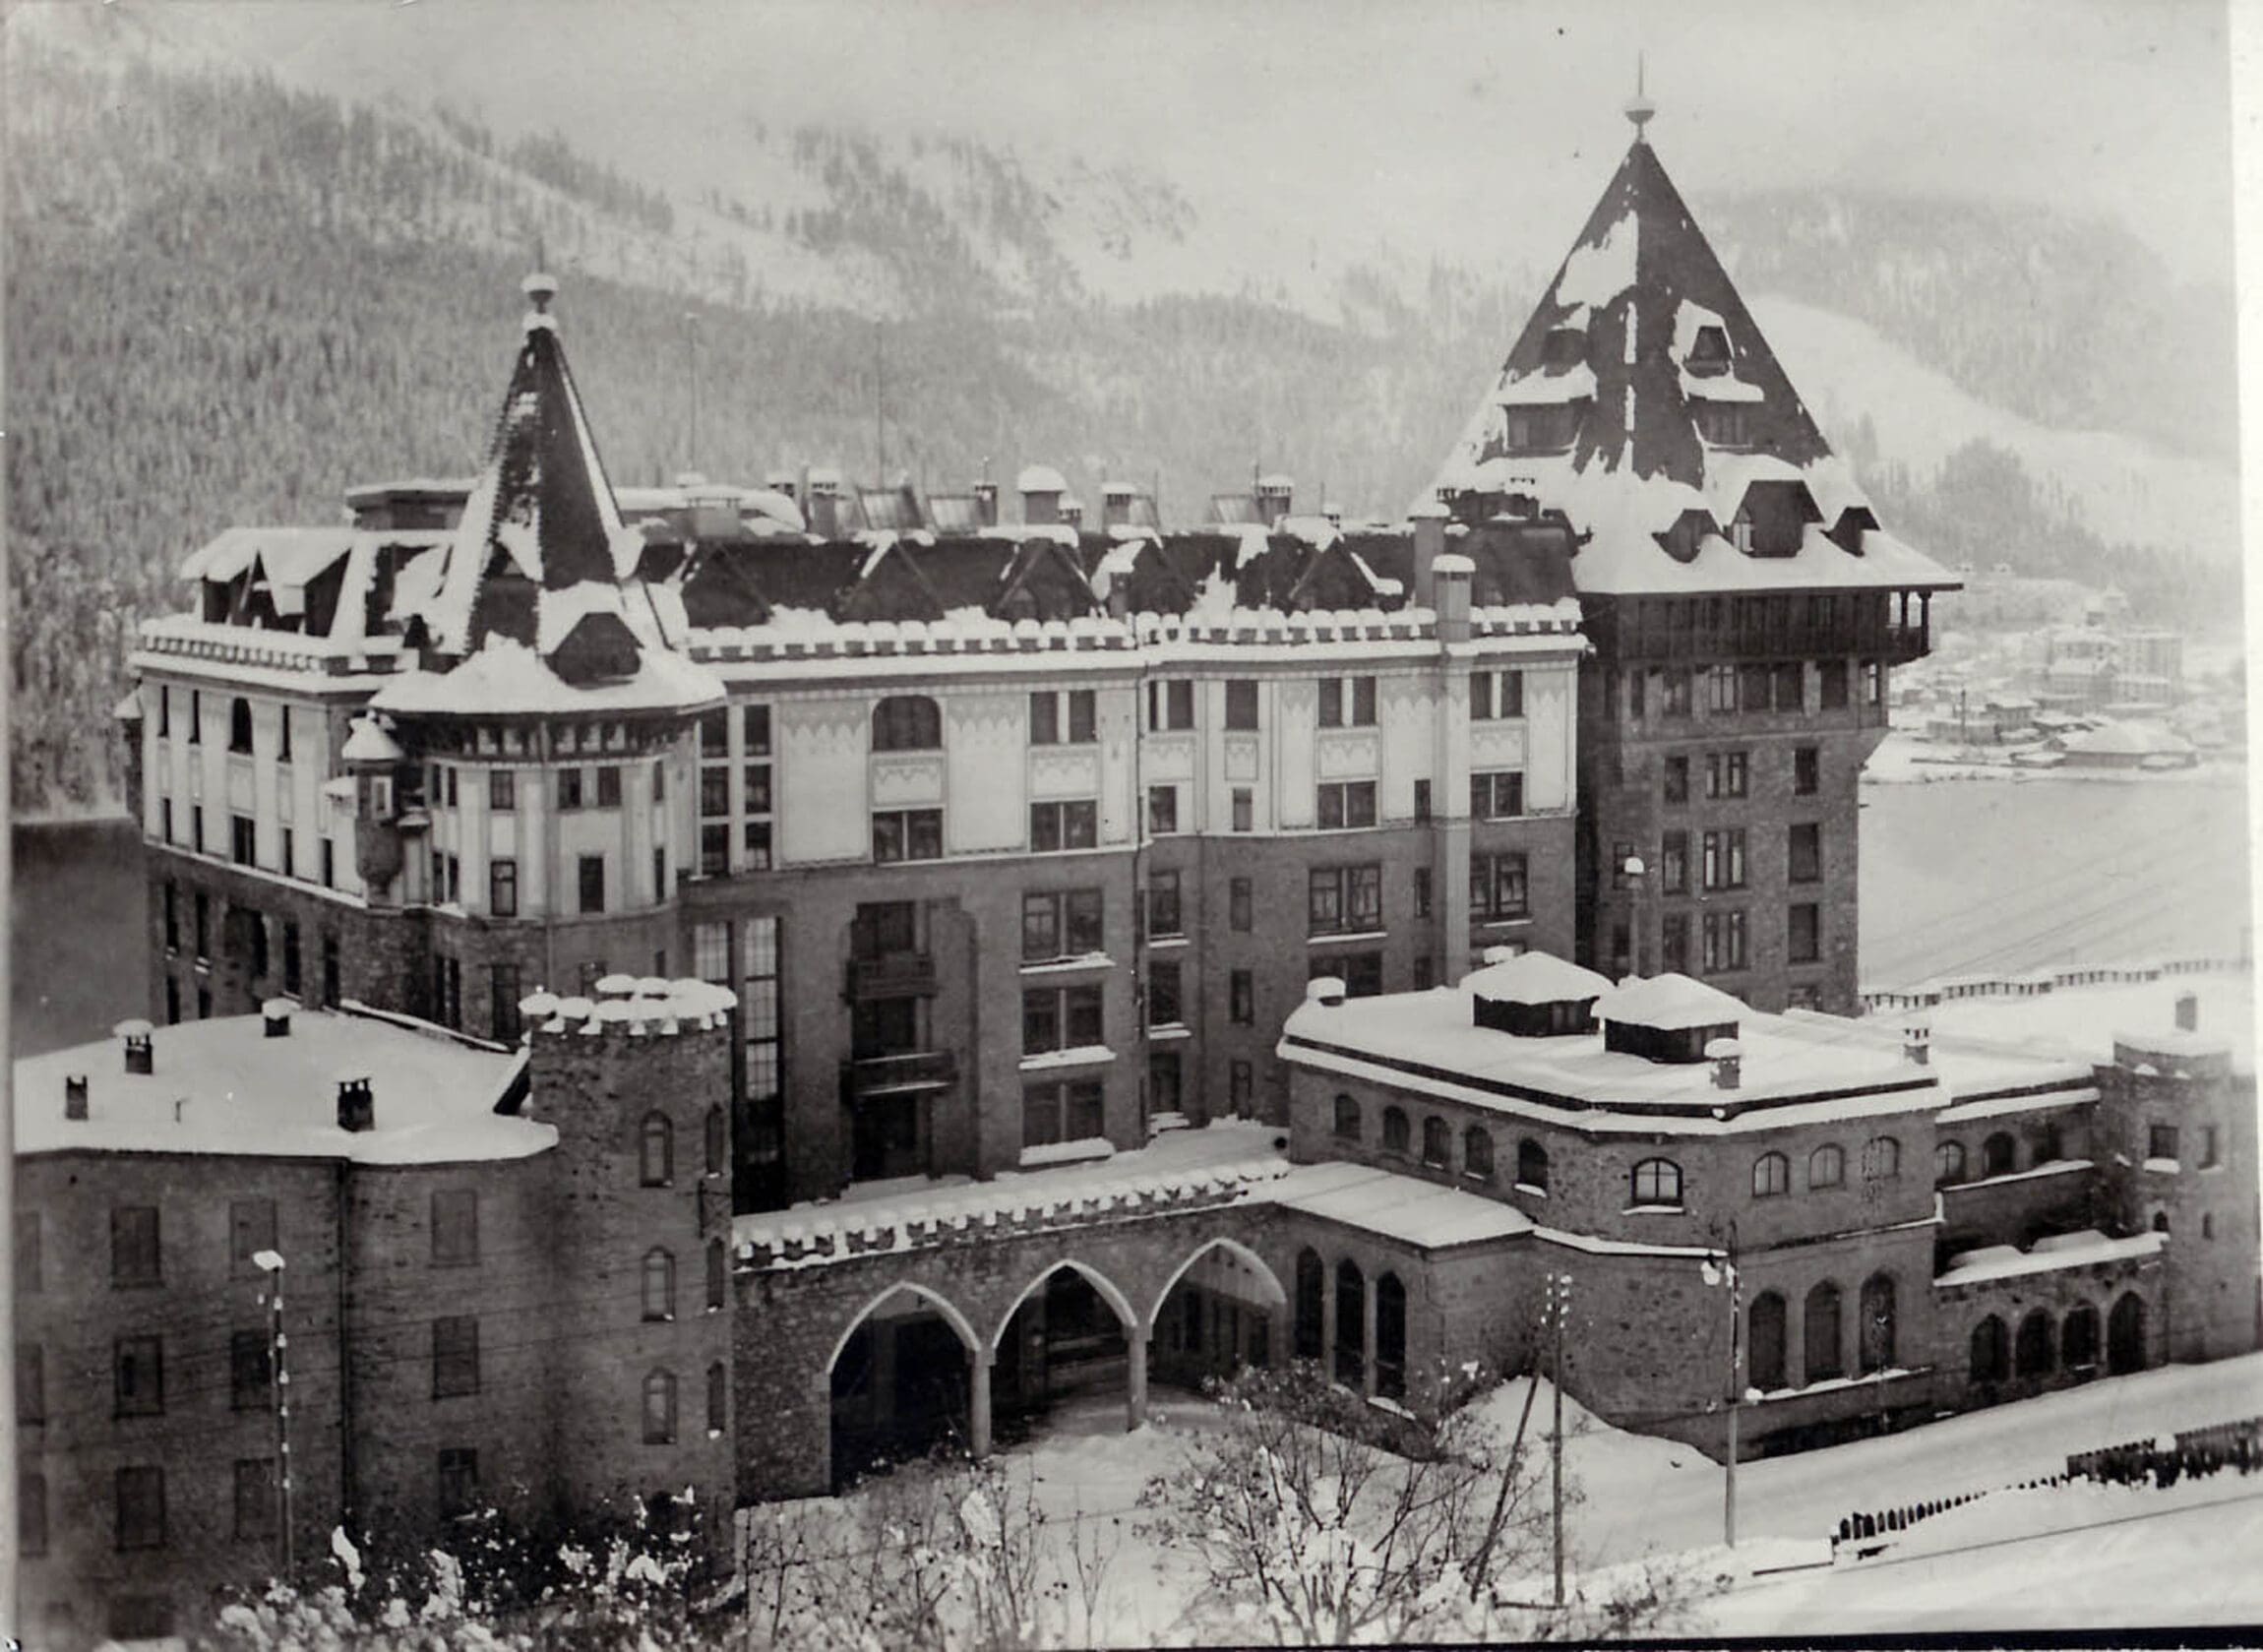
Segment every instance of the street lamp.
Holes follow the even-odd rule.
[[[287,1582],[292,1571],[291,1488],[288,1398],[287,1342],[282,1323],[282,1278],[285,1260],[275,1250],[264,1249],[253,1254],[252,1261],[269,1279],[271,1316],[271,1385],[277,1439],[276,1490],[281,1581]]]
[[[1639,855],[1629,854],[1624,860],[1621,869],[1630,891],[1630,908],[1632,933],[1632,972],[1638,978],[1643,976],[1644,941],[1645,937],[1643,893],[1646,865]]]
[[[1725,1286],[1729,1316],[1729,1393],[1727,1403],[1727,1445],[1724,1493],[1724,1541],[1732,1549],[1736,1543],[1736,1482],[1741,1405],[1743,1398],[1741,1278],[1737,1258],[1738,1246],[1736,1220],[1730,1218],[1727,1250],[1720,1254],[1719,1268],[1710,1257],[1701,1265],[1706,1283]]]

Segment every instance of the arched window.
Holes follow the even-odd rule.
[[[1752,1193],[1754,1197],[1774,1196],[1787,1193],[1789,1185],[1789,1160],[1783,1153],[1771,1151],[1763,1154],[1754,1162],[1752,1173]]]
[[[2150,1225],[2152,1231],[2164,1234],[2171,1233],[2171,1217],[2165,1209],[2158,1209],[2153,1212]]]
[[[1899,1141],[1889,1135],[1870,1138],[1864,1148],[1862,1170],[1865,1180],[1884,1180],[1898,1177],[1900,1156]]]
[[[717,1105],[708,1108],[704,1121],[704,1170],[707,1175],[718,1176],[724,1173],[727,1167],[727,1135],[725,1116],[721,1107]]]
[[[1786,1367],[1787,1349],[1787,1304],[1779,1293],[1768,1290],[1753,1300],[1748,1313],[1747,1385],[1765,1392],[1788,1387]]]
[[[1896,1296],[1894,1280],[1881,1272],[1872,1276],[1865,1283],[1860,1294],[1859,1369],[1865,1375],[1889,1369],[1894,1365],[1896,1349]]]
[[[1473,1178],[1490,1181],[1495,1174],[1494,1143],[1490,1132],[1481,1126],[1473,1125],[1465,1129],[1463,1144],[1464,1174]]]
[[[1334,1100],[1334,1134],[1339,1139],[1356,1142],[1362,1137],[1362,1111],[1359,1103],[1348,1094],[1338,1094]]]
[[[1835,1188],[1844,1184],[1844,1152],[1837,1144],[1827,1143],[1814,1148],[1807,1164],[1810,1189]]]
[[[644,1257],[642,1273],[642,1317],[647,1320],[665,1320],[673,1318],[675,1293],[674,1258],[666,1249],[654,1248]]]
[[[2056,1162],[2064,1156],[2062,1127],[2056,1119],[2044,1122],[2036,1154],[2036,1163]]]
[[[677,1381],[671,1373],[656,1370],[648,1374],[642,1383],[642,1442],[649,1444],[673,1444],[677,1436]]]
[[[1450,1168],[1452,1153],[1450,1129],[1442,1118],[1434,1115],[1425,1118],[1422,1158],[1426,1165],[1442,1168]]]
[[[2029,1313],[2020,1323],[2015,1342],[2015,1374],[2023,1378],[2047,1376],[2051,1370],[2054,1339],[2052,1323],[2047,1311],[2038,1307]]]
[[[1545,1148],[1529,1137],[1518,1142],[1516,1180],[1518,1185],[1531,1190],[1545,1192],[1549,1186],[1549,1157]]]
[[[1970,1341],[1969,1372],[1971,1381],[1977,1384],[2000,1382],[2008,1373],[2007,1336],[2003,1320],[1990,1314],[1973,1329]]]
[[[657,1111],[645,1116],[641,1132],[640,1172],[642,1186],[660,1187],[671,1185],[673,1177],[673,1132],[669,1120]]]
[[[1336,1274],[1335,1378],[1357,1389],[1363,1388],[1365,1377],[1365,1284],[1362,1269],[1348,1258],[1339,1263]]]
[[[940,709],[937,702],[928,696],[888,696],[877,702],[872,718],[873,750],[878,751],[937,750],[942,746]]]
[[[250,754],[253,749],[253,720],[249,701],[242,697],[236,697],[231,701],[229,749],[231,753]]]
[[[1384,1150],[1403,1154],[1409,1150],[1410,1127],[1407,1114],[1395,1105],[1386,1107],[1382,1116],[1382,1146]]]
[[[1810,1383],[1844,1375],[1841,1317],[1841,1293],[1836,1284],[1826,1281],[1816,1285],[1808,1292],[1804,1303],[1803,1383]]]
[[[2010,1174],[2016,1167],[2016,1142],[2009,1132],[1999,1132],[1989,1135],[1984,1143],[1982,1151],[1982,1176],[1992,1177]]]
[[[1935,1150],[1935,1178],[1937,1186],[1951,1185],[1963,1181],[1966,1173],[1966,1154],[1962,1143],[1952,1140],[1944,1140],[1937,1144]]]
[[[1325,1267],[1318,1254],[1311,1248],[1304,1248],[1298,1254],[1295,1265],[1294,1350],[1298,1359],[1318,1360],[1324,1355],[1324,1301],[1326,1286]]]
[[[2085,1303],[2069,1311],[2062,1324],[2061,1366],[2069,1371],[2095,1367],[2098,1359],[2100,1321],[2097,1309]]]
[[[726,1247],[722,1239],[709,1240],[705,1250],[706,1307],[711,1310],[718,1310],[725,1306],[728,1283],[728,1255]]]
[[[716,1362],[709,1365],[706,1377],[706,1426],[710,1434],[719,1434],[726,1429],[728,1420],[728,1372],[724,1363]]]
[[[1675,1162],[1661,1157],[1639,1161],[1633,1168],[1631,1178],[1632,1203],[1638,1206],[1680,1207],[1682,1199],[1681,1170]]]
[[[1401,1400],[1406,1393],[1406,1290],[1394,1273],[1384,1272],[1376,1283],[1376,1364],[1377,1395]]]
[[[2112,1375],[2121,1375],[2143,1370],[2146,1363],[2146,1313],[2144,1301],[2134,1291],[2124,1294],[2114,1305],[2108,1318],[2108,1367]]]

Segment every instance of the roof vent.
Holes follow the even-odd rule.
[[[338,1129],[352,1132],[368,1132],[374,1129],[374,1101],[370,1079],[365,1075],[339,1077],[337,1085],[336,1113]]]
[[[89,1077],[84,1074],[68,1074],[65,1078],[64,1115],[67,1121],[86,1121],[89,1117]]]
[[[1346,984],[1342,978],[1334,976],[1318,976],[1308,982],[1307,1001],[1330,1008],[1339,1007],[1345,1002]]]
[[[124,1070],[127,1073],[148,1075],[153,1072],[153,1024],[145,1019],[134,1018],[119,1022],[112,1030],[123,1041],[124,1057]]]
[[[1254,496],[1259,520],[1268,527],[1275,526],[1292,512],[1294,493],[1294,479],[1285,474],[1275,473],[1262,476],[1256,483]]]
[[[292,1015],[296,1008],[295,1002],[287,998],[277,997],[267,1000],[262,1007],[264,1036],[268,1038],[289,1037]]]
[[[984,527],[994,527],[998,525],[998,502],[999,490],[997,484],[986,477],[976,482],[972,489],[977,524]]]
[[[1031,464],[1022,468],[1016,479],[1016,487],[1021,497],[1023,522],[1028,525],[1045,525],[1061,520],[1060,506],[1067,489],[1066,480],[1058,469],[1046,464]]]
[[[1736,1090],[1741,1085],[1742,1045],[1735,1038],[1716,1038],[1707,1043],[1704,1050],[1705,1057],[1713,1064],[1713,1081],[1716,1087],[1723,1090]]]
[[[1913,1065],[1923,1067],[1929,1065],[1929,1026],[1921,1022],[1906,1026],[1904,1030],[1904,1056]]]
[[[2196,1032],[2198,1025],[2198,995],[2190,990],[2177,994],[2174,1010],[2176,1029],[2185,1032]]]

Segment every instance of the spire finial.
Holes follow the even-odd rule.
[[[548,317],[550,303],[559,288],[556,277],[548,273],[544,239],[538,234],[536,244],[533,271],[522,280],[522,290],[532,305],[532,317]]]
[[[1637,89],[1634,96],[1624,107],[1625,116],[1634,127],[1635,135],[1634,142],[1638,145],[1646,141],[1644,127],[1656,112],[1656,104],[1646,96],[1644,55],[1638,50],[1637,75]]]

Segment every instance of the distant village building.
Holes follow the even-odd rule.
[[[581,1521],[640,1500],[717,1546],[735,1505],[825,1490],[948,1433],[984,1453],[1002,1424],[1077,1385],[1108,1385],[1136,1424],[1150,1384],[1306,1356],[1377,1403],[1426,1407],[1461,1362],[1522,1363],[1547,1279],[1572,1279],[1571,1392],[1612,1420],[1725,1449],[1725,1405],[1756,1388],[1746,1439],[1765,1451],[2254,1340],[2253,1076],[2205,1033],[2157,1029],[2097,1062],[1956,1048],[1785,1009],[1857,1010],[1857,775],[1884,729],[1891,668],[1925,653],[1940,567],[1886,534],[1796,397],[1638,130],[1637,140],[1434,490],[1400,526],[1351,527],[1272,474],[1173,531],[1135,485],[1107,481],[1094,520],[1048,465],[948,496],[808,472],[614,490],[538,276],[483,471],[355,488],[347,526],[230,529],[190,558],[193,611],[146,625],[124,721],[149,854],[151,1017],[103,1045],[19,1063],[19,1451],[30,1619],[49,1644],[188,1631],[213,1598],[346,1529],[432,1542],[472,1506]],[[275,1291],[292,1363],[289,1523],[281,1521]]]

